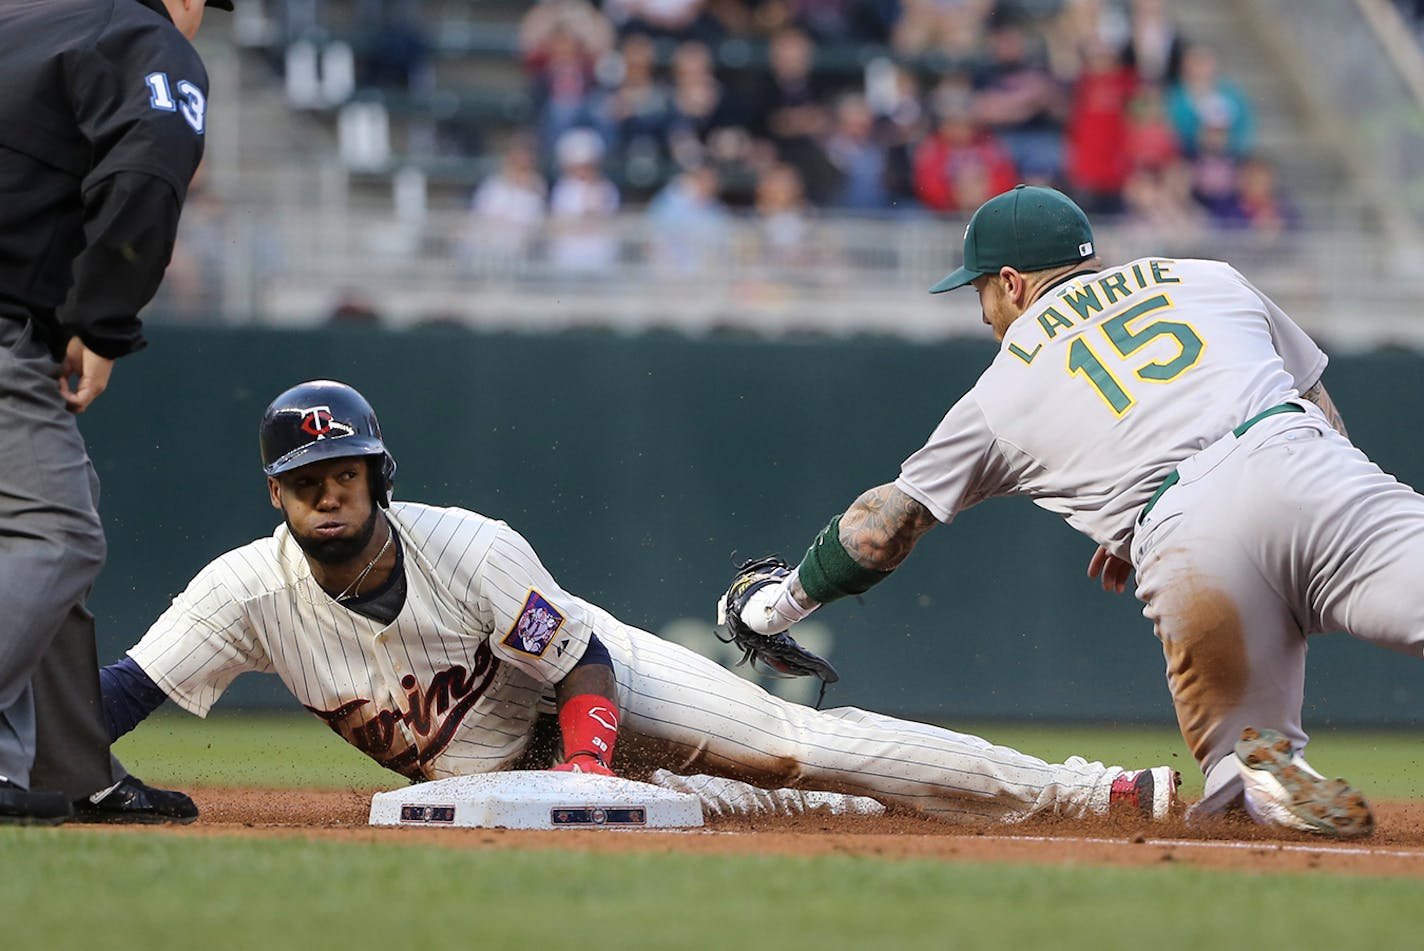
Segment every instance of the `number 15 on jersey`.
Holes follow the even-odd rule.
[[[1106,346],[1100,341],[1096,348],[1089,339],[1092,331],[1086,331],[1073,339],[1068,350],[1066,369],[1070,375],[1083,377],[1116,416],[1121,417],[1136,404],[1136,399],[1122,381],[1131,372],[1139,382],[1168,383],[1197,365],[1205,348],[1205,343],[1190,325],[1158,316],[1174,307],[1166,294],[1158,294],[1126,309],[1122,313],[1099,324],[1098,328],[1106,339]],[[1128,367],[1129,358],[1160,337],[1175,341],[1176,353],[1170,353],[1170,359],[1160,359]],[[1105,354],[1121,369],[1115,374],[1099,353]],[[1155,316],[1159,318],[1134,329],[1133,322]]]

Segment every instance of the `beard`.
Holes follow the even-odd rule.
[[[305,554],[313,560],[324,565],[337,565],[354,560],[359,556],[371,541],[380,511],[373,504],[370,516],[353,537],[325,539],[301,535],[284,515],[290,534]]]

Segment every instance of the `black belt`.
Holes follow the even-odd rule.
[[[1264,410],[1234,428],[1231,433],[1239,438],[1257,423],[1268,417],[1282,413],[1305,413],[1305,408],[1296,403],[1283,403]],[[1180,480],[1179,471],[1173,470],[1164,480],[1140,512],[1137,522],[1141,523],[1160,498],[1164,492]]]

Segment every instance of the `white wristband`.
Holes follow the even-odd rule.
[[[753,630],[761,634],[772,635],[786,631],[793,624],[803,619],[819,607],[816,603],[808,608],[801,605],[791,594],[792,581],[797,576],[793,573],[777,584],[768,584],[753,594],[741,613],[742,620]]]

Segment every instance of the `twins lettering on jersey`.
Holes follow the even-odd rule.
[[[323,720],[341,737],[383,766],[414,779],[425,779],[422,767],[436,759],[450,742],[466,716],[492,682],[499,666],[488,645],[483,643],[478,647],[471,671],[457,664],[434,674],[428,687],[423,690],[414,675],[408,674],[401,679],[401,688],[407,692],[407,710],[381,710],[370,716],[371,700],[359,698],[328,711],[306,706],[308,710]],[[415,746],[407,743],[400,724],[405,725],[416,738]]]
[[[564,621],[564,615],[535,590],[531,589],[514,624],[502,642],[506,646],[533,656],[542,656]]]
[[[203,135],[205,124],[206,99],[201,89],[189,80],[181,79],[175,84],[171,83],[166,72],[152,72],[144,78],[149,91],[151,108],[165,112],[178,112],[197,134]]]

